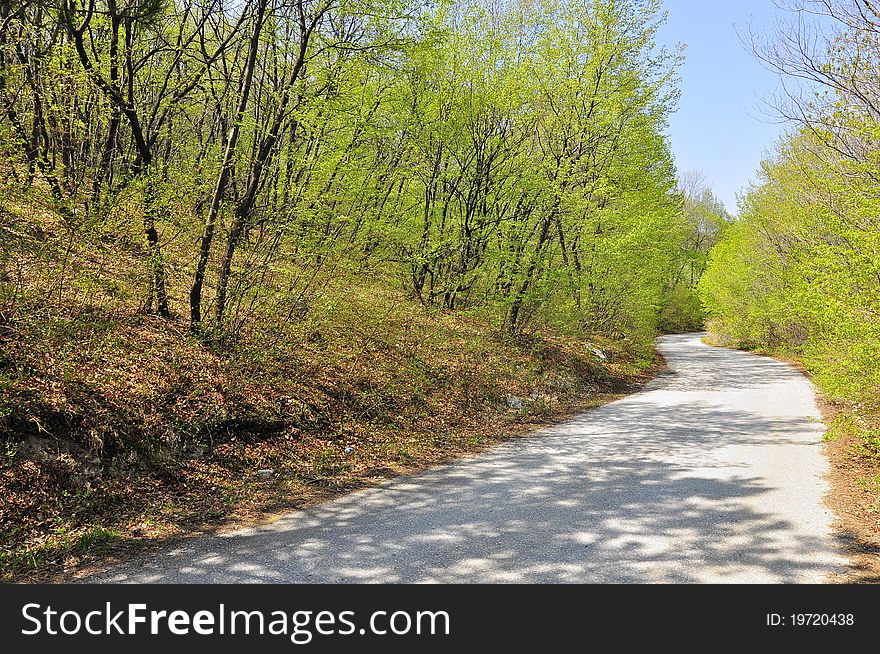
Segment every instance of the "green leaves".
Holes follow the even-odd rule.
[[[435,13],[430,42],[413,51],[405,84],[412,101],[395,121],[408,127],[402,145],[410,174],[402,186],[408,208],[398,236],[412,292],[427,304],[450,308],[497,304],[506,330],[517,331],[551,305],[554,322],[560,320],[559,306],[571,307],[563,321],[571,327],[602,323],[608,330],[655,329],[659,290],[679,244],[665,237],[678,216],[673,196],[674,170],[662,129],[676,93],[670,85],[676,57],[655,51],[652,38],[660,19],[658,2],[549,2],[496,4],[488,13],[479,2],[448,3]]]
[[[135,222],[148,213],[158,240],[150,248],[167,256],[169,274],[155,272],[154,286],[197,272],[189,293],[173,288],[167,294],[172,307],[189,294],[191,313],[212,313],[233,332],[260,312],[273,317],[302,316],[309,296],[348,273],[394,278],[429,309],[494,311],[502,328],[514,333],[546,321],[574,331],[586,329],[616,334],[654,333],[671,275],[688,254],[665,125],[677,97],[675,69],[679,56],[655,47],[655,34],[663,19],[660,0],[447,0],[413,5],[399,0],[268,2],[258,30],[255,13],[183,1],[146,0],[127,4],[101,2],[85,29],[75,20],[56,39],[52,21],[27,13],[21,32],[47,48],[31,61],[41,80],[28,95],[6,94],[22,126],[38,125],[35,99],[41,99],[47,136],[12,133],[13,141],[39,141],[47,153],[15,151],[16,165],[58,166],[59,192],[85,205],[83,213],[102,217],[117,205]],[[28,68],[15,64],[13,43],[0,44],[8,90],[22,85]],[[5,145],[10,130],[0,122],[0,137]],[[253,79],[246,95],[242,79]]]
[[[716,328],[745,345],[797,352],[814,364],[823,387],[835,393],[852,398],[875,392],[880,379],[880,333],[880,235],[876,218],[880,204],[872,169],[827,147],[824,136],[805,129],[788,137],[779,147],[775,159],[764,163],[761,184],[752,188],[743,201],[740,219],[727,230],[720,244],[712,251],[709,267],[701,285],[702,300],[716,321]]]

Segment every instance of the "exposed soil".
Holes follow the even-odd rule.
[[[880,464],[875,459],[865,456],[859,449],[860,443],[858,437],[848,434],[841,434],[837,439],[827,441],[824,448],[830,462],[829,478],[831,489],[826,501],[838,517],[835,524],[842,545],[851,560],[849,569],[832,580],[837,583],[880,583]],[[845,407],[842,403],[822,398],[819,404],[825,422],[830,424]]]

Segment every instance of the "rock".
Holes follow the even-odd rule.
[[[590,350],[593,355],[599,360],[604,362],[608,360],[608,356],[606,352],[599,348],[591,347]]]
[[[354,449],[350,447],[346,447],[344,450],[344,453],[347,454],[351,453],[353,450]]]
[[[274,470],[272,469],[260,469],[259,471],[258,469],[258,474],[261,478],[266,479],[271,478],[274,474]]]
[[[520,397],[512,396],[508,397],[506,401],[508,408],[512,409],[519,410],[523,409],[523,401]]]

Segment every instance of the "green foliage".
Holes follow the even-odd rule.
[[[488,13],[479,3],[461,3],[435,15],[436,33],[446,35],[445,43],[417,51],[407,83],[406,116],[395,120],[412,126],[406,141],[407,178],[400,187],[407,220],[397,225],[408,285],[425,305],[453,308],[494,305],[500,309],[504,328],[517,332],[538,318],[563,326],[615,334],[654,332],[663,281],[672,265],[678,243],[670,236],[679,217],[671,192],[675,176],[662,128],[676,97],[673,84],[676,54],[656,51],[652,40],[661,19],[657,2],[548,2],[516,5],[501,3]]]
[[[702,328],[705,316],[696,288],[703,275],[708,263],[709,253],[729,225],[731,219],[722,203],[716,198],[704,181],[700,173],[690,172],[682,177],[679,186],[682,204],[682,219],[678,225],[680,248],[672,275],[667,285],[660,321],[662,331],[674,333],[692,331]]]
[[[661,0],[536,0],[525,2],[457,0],[412,5],[393,0],[291,3],[251,0],[238,13],[186,0],[98,4],[87,22],[59,10],[23,8],[0,43],[0,97],[8,108],[0,120],[0,144],[11,165],[0,173],[12,186],[51,186],[54,203],[69,208],[67,227],[76,245],[99,242],[135,255],[125,283],[106,280],[99,270],[63,269],[60,298],[77,289],[88,302],[135,302],[168,318],[190,309],[194,330],[207,339],[233,336],[261,324],[302,320],[318,308],[323,290],[348,274],[393,277],[428,309],[490,311],[504,331],[516,334],[548,323],[574,332],[639,337],[654,335],[660,323],[693,326],[700,320],[677,270],[695,271],[701,225],[674,190],[676,176],[664,130],[677,99],[675,69],[681,57],[654,44],[662,20]],[[33,45],[20,54],[14,42],[20,38]],[[249,69],[255,82],[245,89]]]
[[[718,330],[745,347],[785,351],[800,354],[814,371],[821,386],[833,394],[848,398],[873,397],[880,382],[880,294],[877,283],[879,268],[876,254],[880,239],[874,222],[877,210],[876,187],[862,165],[825,151],[812,133],[794,134],[780,145],[776,159],[763,164],[761,185],[754,186],[743,202],[741,218],[732,226],[712,253],[709,268],[701,284],[702,296]]]
[[[712,255],[699,290],[716,332],[743,347],[794,353],[808,365],[820,387],[831,395],[851,401],[868,423],[876,420],[880,382],[880,216],[880,179],[880,116],[872,99],[876,97],[879,33],[872,8],[866,12],[862,4],[848,1],[834,4],[794,3],[791,7],[815,9],[834,29],[815,28],[800,20],[788,35],[767,49],[767,61],[784,73],[816,82],[806,97],[792,96],[798,126],[782,138],[773,156],[762,164],[759,179],[742,200],[740,218],[726,231]]]

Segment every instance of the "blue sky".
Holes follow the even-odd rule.
[[[681,98],[679,111],[670,120],[670,137],[678,171],[701,170],[717,195],[733,214],[737,208],[736,195],[754,176],[760,162],[785,126],[773,123],[762,104],[777,89],[778,77],[763,68],[743,46],[736,31],[748,35],[750,22],[754,30],[765,33],[771,29],[779,12],[771,0],[664,0],[669,19],[659,36],[661,43],[671,46],[678,42],[686,44],[685,63],[681,71]]]

